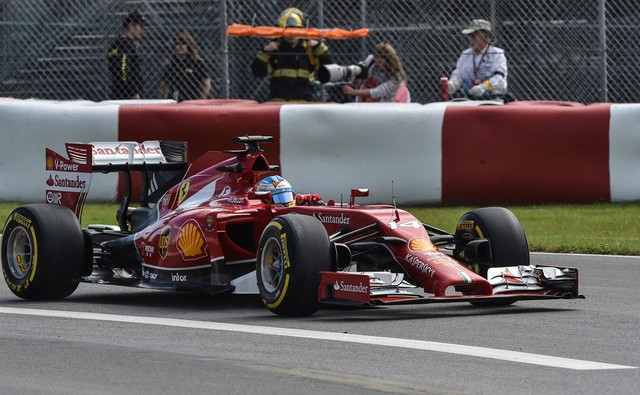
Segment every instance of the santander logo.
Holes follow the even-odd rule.
[[[339,215],[333,215],[318,213],[316,213],[315,216],[320,222],[325,224],[350,225],[350,217],[346,216],[342,213]]]
[[[336,291],[348,292],[355,293],[368,294],[369,290],[367,286],[361,283],[355,284],[350,284],[343,281],[339,281],[333,284],[333,289]]]
[[[52,175],[50,174],[48,180],[47,178],[46,184],[50,187],[68,188],[72,189],[83,190],[87,187],[87,182],[85,179],[81,179],[79,175],[76,175],[75,178],[71,175],[69,176],[72,178],[67,178],[66,176]]]

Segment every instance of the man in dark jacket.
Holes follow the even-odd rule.
[[[270,76],[270,100],[300,101],[312,101],[314,90],[313,82],[315,78],[314,74],[318,69],[322,65],[331,63],[329,49],[325,43],[321,41],[297,39],[282,39],[268,43],[258,54],[252,65],[253,75],[260,78]],[[282,12],[277,23],[281,27],[291,27],[300,28],[304,27],[304,14],[297,8],[288,8]]]
[[[144,35],[144,21],[142,15],[136,11],[129,14],[123,21],[123,33],[114,43],[110,48],[107,56],[109,63],[109,71],[111,79],[111,99],[140,99],[143,95],[143,79],[141,73],[141,64],[138,52],[138,48]]]

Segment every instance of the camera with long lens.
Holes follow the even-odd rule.
[[[332,83],[337,83],[335,84],[343,83],[347,84],[352,82],[357,79],[366,79],[374,60],[374,55],[369,55],[366,59],[356,64],[346,66],[335,64],[322,65],[318,71],[318,81],[323,84]]]

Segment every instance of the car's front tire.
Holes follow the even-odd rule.
[[[485,207],[467,212],[461,218],[457,227],[455,237],[457,249],[462,249],[467,242],[473,239],[485,239],[489,240],[491,251],[491,261],[484,265],[481,274],[486,276],[486,270],[490,267],[523,266],[528,266],[530,261],[528,242],[523,228],[517,218],[510,210],[500,207]],[[512,305],[515,301],[507,299],[485,302],[470,302],[476,306],[489,306],[494,307]]]
[[[320,280],[320,272],[331,270],[331,254],[329,238],[323,225],[314,217],[296,214],[289,214],[274,218],[264,230],[261,237],[257,257],[256,277],[261,297],[265,306],[275,314],[287,316],[307,316],[313,314],[318,308],[317,293]]]
[[[78,220],[72,211],[64,207],[45,204],[32,204],[17,208],[7,217],[2,238],[2,268],[5,280],[11,291],[20,298],[46,300],[64,298],[72,294],[78,286],[80,277],[84,270],[85,262],[84,238]]]

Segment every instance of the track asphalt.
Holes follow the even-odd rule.
[[[171,394],[210,393],[243,394],[364,394],[389,393],[460,394],[571,394],[640,394],[640,368],[640,357],[640,258],[532,254],[533,263],[579,267],[583,300],[527,301],[505,308],[477,308],[464,304],[402,306],[367,309],[323,309],[311,318],[290,319],[273,316],[253,296],[208,296],[82,284],[72,297],[60,302],[26,302],[15,297],[5,285],[0,285],[0,394]]]

